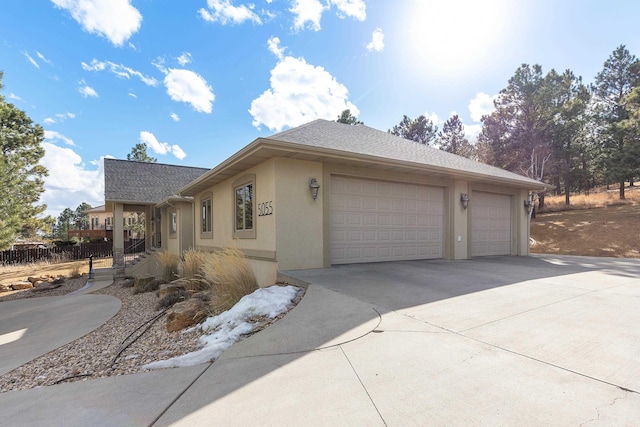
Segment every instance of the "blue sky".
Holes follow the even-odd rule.
[[[387,131],[404,116],[428,115],[441,126],[453,111],[461,117],[472,140],[480,129],[480,116],[491,111],[491,101],[521,63],[539,63],[545,71],[570,69],[590,84],[614,48],[624,43],[632,54],[640,55],[640,33],[636,19],[640,14],[640,1],[516,0],[394,0],[197,0],[185,2],[166,0],[33,0],[3,2],[0,18],[0,70],[4,70],[4,96],[46,129],[44,165],[50,170],[42,199],[51,215],[86,202],[96,206],[103,203],[102,157],[125,158],[135,144],[145,142],[158,162],[212,168],[253,140],[319,118],[334,119],[347,107],[369,126]]]

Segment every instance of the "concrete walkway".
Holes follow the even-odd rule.
[[[392,425],[638,425],[640,409],[640,260],[595,259],[579,257],[496,258],[467,261],[426,261],[360,265],[291,273],[312,283],[301,303],[278,323],[229,349],[215,364],[74,383],[32,390],[0,394],[0,425],[218,425]]]
[[[55,297],[42,297],[0,302],[0,376],[38,357],[77,339],[96,329],[116,314],[122,305],[117,298],[105,295],[86,295],[85,292],[103,287],[111,283],[94,282],[92,287],[86,289],[81,293]]]

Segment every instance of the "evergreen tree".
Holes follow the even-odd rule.
[[[623,44],[613,52],[605,62],[602,70],[596,77],[592,90],[594,95],[593,118],[598,127],[599,163],[605,172],[608,182],[619,182],[619,199],[625,199],[625,181],[638,174],[640,167],[639,146],[640,142],[637,129],[631,125],[629,111],[626,104],[627,98],[640,83],[640,65],[635,56],[630,54]]]
[[[400,123],[396,125],[390,130],[388,132],[394,135],[420,143],[428,146],[436,137],[438,130],[437,126],[429,119],[422,115],[415,119],[412,119],[405,115],[404,116]]]
[[[42,145],[44,138],[44,132],[41,126],[34,124],[26,114],[12,104],[6,102],[4,96],[0,95],[0,150],[3,154],[0,158],[0,251],[11,247],[17,237],[24,233],[33,234],[44,224],[38,217],[46,209],[46,205],[37,205],[44,188],[43,178],[49,173],[39,162],[45,154]],[[2,89],[2,72],[0,72],[0,89]]]
[[[474,155],[474,148],[465,136],[464,127],[458,115],[453,115],[444,123],[442,131],[438,133],[438,142],[442,150],[465,157],[470,158]]]
[[[351,125],[363,125],[364,123],[356,118],[358,117],[353,116],[350,110],[351,109],[346,109],[339,115],[336,121],[336,122]]]
[[[131,152],[127,156],[127,160],[134,161],[147,162],[152,163],[157,162],[157,159],[148,155],[147,152],[147,145],[144,143],[139,143],[132,147]]]
[[[90,227],[88,210],[92,208],[91,205],[85,202],[83,202],[75,209],[73,221],[76,229],[84,230],[88,230]]]

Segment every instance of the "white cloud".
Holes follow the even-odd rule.
[[[46,58],[43,54],[38,51],[36,51],[36,55],[37,55],[39,59],[46,63],[50,65],[52,65],[52,62]]]
[[[135,93],[129,92],[128,94],[129,96],[137,99],[137,95],[133,94]]]
[[[151,132],[145,131],[140,131],[140,142],[146,144],[153,152],[157,154],[164,155],[170,153],[180,160],[184,159],[186,157],[186,153],[177,145],[171,145],[165,142],[159,142],[155,136]]]
[[[284,47],[280,47],[280,39],[277,37],[272,37],[268,39],[268,48],[278,59],[282,60],[284,55],[285,48]]]
[[[82,68],[87,71],[102,71],[106,69],[117,76],[121,78],[129,79],[133,76],[138,78],[145,84],[149,86],[157,86],[158,82],[155,78],[147,76],[138,71],[124,65],[115,63],[108,61],[98,61],[97,59],[93,59],[89,64],[82,62],[81,63]]]
[[[19,96],[13,93],[9,93],[8,96],[9,99],[17,100],[22,101],[22,98]]]
[[[359,113],[358,108],[348,100],[348,91],[345,86],[337,82],[335,78],[322,67],[310,65],[302,58],[296,58],[288,56],[279,62],[271,72],[271,87],[252,101],[249,112],[253,117],[253,125],[257,127],[264,125],[272,130],[279,131],[286,127],[294,127],[318,118],[333,119],[345,109],[349,109],[356,117]]]
[[[33,66],[39,69],[40,67],[38,63],[26,52],[23,52],[23,54]]]
[[[65,136],[60,133],[55,131],[45,130],[44,133],[45,140],[47,140],[50,142],[55,142],[60,141],[67,145],[72,146],[76,146],[75,142],[71,139]]]
[[[292,4],[292,8],[288,10],[294,15],[294,29],[299,30],[304,29],[308,22],[309,23],[308,27],[314,31],[318,31],[321,29],[320,22],[322,15],[326,8],[320,0],[294,0]]]
[[[178,122],[180,119],[180,117],[175,113],[171,113],[170,116],[175,122]]]
[[[443,123],[440,119],[436,113],[433,113],[425,112],[424,115],[427,119],[431,121],[434,125],[436,125],[440,127]]]
[[[40,201],[48,205],[45,214],[57,217],[62,210],[67,207],[73,209],[83,202],[88,203],[93,206],[104,204],[104,179],[103,162],[99,161],[97,170],[87,170],[80,156],[70,148],[63,148],[47,142],[42,143],[45,153],[40,163],[47,168],[49,173],[45,180],[44,186],[45,190]]]
[[[48,117],[43,120],[43,123],[47,125],[56,123],[56,120],[50,117]]]
[[[139,30],[142,20],[142,16],[138,10],[130,4],[130,0],[51,0],[55,6],[67,10],[71,15],[82,27],[86,32],[97,34],[106,38],[115,46],[120,46]]]
[[[211,113],[212,109],[212,104],[215,98],[212,88],[207,84],[206,80],[196,73],[192,71],[183,69],[168,69],[164,81],[167,92],[171,99],[175,101],[189,103],[197,112]]]
[[[91,87],[87,85],[84,81],[80,81],[81,88],[80,86],[79,91],[83,97],[97,97],[99,96],[97,92]]]
[[[261,18],[252,11],[253,5],[248,6],[244,5],[234,6],[230,0],[207,0],[208,9],[201,8],[199,11],[200,16],[206,21],[211,22],[218,22],[224,25],[229,24],[239,24],[245,21],[250,21],[258,24],[262,23]]]
[[[360,21],[364,21],[366,18],[366,6],[364,0],[331,0],[331,3],[335,5],[338,9],[338,16],[342,18],[347,17],[352,17]]]
[[[183,52],[177,59],[178,63],[182,66],[184,67],[184,66],[192,61],[192,57],[191,53],[187,52]]]
[[[476,141],[482,129],[482,125],[480,124],[476,124],[466,125],[465,123],[464,127],[465,135],[469,141],[473,143],[474,142]]]
[[[495,108],[493,102],[496,99],[497,95],[491,96],[485,93],[480,92],[470,101],[468,106],[470,113],[471,119],[476,122],[480,122],[482,117],[483,116],[491,113]]]
[[[374,51],[378,52],[382,52],[384,48],[384,34],[380,28],[376,28],[372,34],[372,40],[366,45],[366,49],[370,52]]]
[[[43,121],[44,124],[53,124],[58,122],[62,122],[68,119],[72,119],[76,117],[75,113],[67,112],[65,113],[58,113],[53,116],[56,118],[50,117],[46,117]]]

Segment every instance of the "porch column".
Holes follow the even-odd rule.
[[[123,232],[124,232],[123,219],[123,204],[114,202],[113,209],[114,216],[113,233],[113,262],[115,278],[123,278],[125,274],[124,239]]]
[[[144,214],[145,218],[145,250],[148,251],[153,247],[152,230],[152,226],[153,206],[149,205],[146,205]]]

